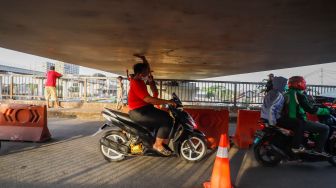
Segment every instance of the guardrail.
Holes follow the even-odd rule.
[[[235,82],[213,81],[191,80],[158,80],[159,84],[158,84],[161,97],[167,99],[170,97],[171,93],[175,92],[181,99],[184,102],[190,105],[201,105],[224,106],[247,106],[261,104],[264,96],[263,90],[265,83],[245,82]]]
[[[239,82],[217,81],[191,80],[182,80],[160,79],[156,81],[160,98],[168,99],[174,91],[182,100],[185,104],[192,105],[230,106],[260,106],[263,100],[265,83],[259,82]],[[80,101],[89,102],[93,101],[108,102],[116,102],[117,90],[117,79],[114,77],[63,77],[57,80],[57,94],[61,101]],[[12,99],[35,100],[44,100],[44,91],[45,77],[28,75],[0,75],[0,99]],[[317,95],[328,92],[336,91],[336,86],[308,85],[308,93],[312,95]],[[124,97],[126,101],[129,86],[129,82],[125,78],[123,81],[125,90]]]

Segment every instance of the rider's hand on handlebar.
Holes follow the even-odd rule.
[[[173,100],[169,100],[167,104],[172,106],[176,108],[177,106],[177,105]]]
[[[336,110],[334,108],[330,107],[328,108],[330,112],[330,114],[335,115],[336,114]]]

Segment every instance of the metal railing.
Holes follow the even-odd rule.
[[[223,106],[235,106],[254,105],[261,104],[264,94],[262,91],[265,83],[241,82],[235,82],[213,81],[189,80],[158,80],[160,89],[159,89],[161,98],[169,99],[169,98],[174,91],[181,99],[185,103],[192,105],[200,105]]]
[[[172,93],[175,92],[185,104],[190,105],[227,106],[260,106],[263,100],[265,83],[259,82],[238,82],[216,81],[190,80],[176,80],[160,79],[156,81],[159,92],[159,98],[170,99]],[[94,101],[103,102],[116,102],[117,90],[117,79],[114,77],[63,77],[57,80],[57,92],[58,96],[61,101],[81,101],[90,102]],[[0,99],[44,100],[45,77],[28,75],[0,75]],[[329,92],[336,91],[336,86],[308,85],[308,93],[312,95],[317,95]],[[129,87],[129,81],[124,79],[124,97],[127,101],[127,94]]]

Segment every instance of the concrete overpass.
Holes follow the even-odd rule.
[[[336,1],[332,0],[315,1],[311,0],[271,0],[249,1],[211,0],[207,1],[199,0],[141,0],[137,1],[127,0],[121,1],[111,0],[89,1],[84,0],[72,1],[64,0],[54,1],[34,0],[30,1],[10,0],[2,0],[0,8],[0,46],[6,48],[76,64],[120,74],[125,74],[125,69],[130,68],[135,61],[132,53],[145,53],[151,61],[156,76],[160,78],[194,79],[298,66],[332,62],[336,62]]]

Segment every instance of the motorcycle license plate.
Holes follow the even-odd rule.
[[[265,133],[261,131],[257,131],[255,134],[255,138],[253,143],[256,144],[258,144],[263,137]]]
[[[261,139],[257,137],[258,138],[255,138],[253,143],[256,144],[258,144],[259,143]]]

